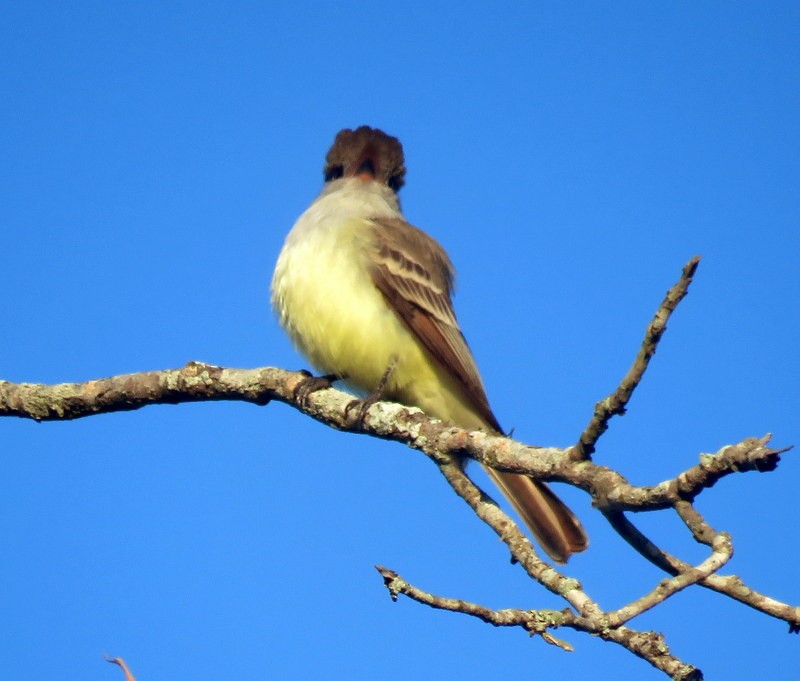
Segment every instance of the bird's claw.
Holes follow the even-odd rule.
[[[349,402],[345,408],[345,420],[353,426],[363,428],[365,418],[370,408],[382,399],[382,394],[375,392],[362,399],[355,399]],[[356,413],[352,420],[350,414],[354,409]]]
[[[333,382],[340,377],[331,374],[320,376],[315,376],[303,369],[300,373],[304,374],[304,378],[296,385],[292,392],[293,397],[302,407],[307,407],[310,395],[317,391],[327,389],[331,387]]]

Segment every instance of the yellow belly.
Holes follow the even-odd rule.
[[[335,226],[312,225],[293,239],[291,234],[279,258],[273,281],[273,302],[282,324],[300,351],[322,372],[343,376],[348,384],[366,393],[374,391],[391,362],[397,362],[385,392],[386,397],[411,406],[418,406],[430,415],[447,420],[466,428],[477,428],[485,426],[448,373],[432,358],[389,306],[370,278],[365,257],[371,233],[369,221],[353,219]]]

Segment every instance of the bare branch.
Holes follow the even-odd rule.
[[[789,623],[790,632],[800,631],[800,607],[780,602],[745,585],[737,575],[722,575],[712,574],[698,581],[699,585],[725,595],[763,613]],[[691,566],[659,548],[642,533],[619,511],[603,512],[616,531],[645,558],[669,574],[676,575],[691,569]]]
[[[671,578],[662,580],[651,592],[614,612],[607,613],[606,617],[610,626],[615,627],[626,622],[657,605],[676,593],[705,579],[716,572],[729,561],[733,554],[733,548],[729,536],[725,534],[717,534],[713,541],[714,546],[711,554],[708,558],[695,568],[689,568]]]
[[[433,608],[466,614],[498,627],[521,627],[532,636],[539,635],[547,642],[569,652],[573,651],[572,645],[551,635],[548,630],[565,627],[591,634],[620,645],[672,678],[687,681],[699,681],[703,678],[701,671],[671,655],[662,635],[654,632],[640,632],[618,625],[611,628],[603,618],[588,618],[577,616],[568,609],[562,611],[509,609],[495,610],[467,601],[433,595],[410,584],[394,571],[381,566],[376,566],[392,599],[396,601],[400,593],[415,601]]]
[[[478,431],[471,433],[425,416],[420,410],[391,403],[378,403],[369,410],[362,424],[354,425],[348,421],[346,409],[353,396],[334,389],[320,390],[301,400],[295,393],[307,375],[275,368],[229,369],[190,361],[184,368],[118,376],[86,382],[55,385],[0,383],[0,416],[16,416],[38,420],[67,420],[96,414],[136,409],[147,405],[219,400],[240,400],[262,405],[274,400],[285,402],[333,428],[361,432],[404,443],[427,454],[456,488],[482,501],[469,504],[485,517],[500,510],[477,489],[467,488],[462,480],[469,480],[455,461],[464,455],[501,470],[527,473],[539,479],[565,481],[592,493],[594,503],[639,552],[674,577],[692,567],[655,547],[622,515],[621,510],[655,510],[673,507],[679,500],[690,499],[728,474],[774,469],[783,451],[767,448],[768,437],[748,439],[736,445],[726,446],[714,455],[701,455],[701,463],[672,479],[651,487],[632,487],[621,474],[588,461],[571,461],[568,449],[537,448]],[[699,583],[789,623],[792,627],[800,627],[800,609],[769,598],[743,585],[737,577],[713,575]],[[512,554],[534,578],[552,569],[536,555],[527,538],[516,528],[501,533],[508,546],[520,545]],[[547,588],[561,594],[563,576],[552,577],[543,582]],[[572,605],[580,610],[580,598]],[[509,527],[514,524],[504,515]]]
[[[726,446],[715,454],[702,454],[700,463],[672,479],[650,487],[633,487],[617,472],[589,461],[574,462],[569,450],[528,446],[509,439],[476,431],[471,433],[425,416],[420,410],[391,403],[378,403],[369,410],[363,422],[354,424],[347,417],[346,407],[353,399],[349,394],[333,389],[321,390],[301,399],[295,394],[298,385],[307,379],[305,374],[276,368],[236,369],[191,362],[183,368],[123,375],[77,383],[50,385],[0,381],[0,416],[15,416],[37,420],[68,420],[92,415],[137,409],[152,404],[175,404],[200,401],[237,400],[263,405],[272,400],[288,403],[327,425],[342,430],[369,434],[403,443],[421,450],[436,462],[442,452],[470,457],[496,469],[529,474],[538,479],[568,482],[592,494],[594,503],[603,510],[656,510],[672,507],[677,501],[690,500],[722,478],[733,473],[774,470],[786,449],[768,448],[769,435]]]
[[[507,609],[496,611],[480,605],[459,599],[448,598],[434,595],[417,588],[407,582],[394,571],[382,566],[375,566],[383,578],[392,600],[397,601],[398,595],[402,594],[422,604],[438,609],[466,614],[498,627],[509,627],[518,626],[527,630],[532,636],[537,634],[542,635],[546,642],[556,645],[568,652],[574,652],[573,647],[568,643],[546,635],[547,629],[564,626],[586,630],[577,624],[583,621],[568,610],[562,612],[551,610],[529,610]]]
[[[678,475],[676,479],[677,491],[683,499],[691,500],[704,489],[710,488],[721,478],[734,473],[751,471],[766,472],[775,470],[780,460],[780,455],[792,449],[790,446],[776,451],[766,446],[772,438],[769,433],[760,438],[750,438],[738,444],[724,447],[714,454],[702,454],[698,465]]]
[[[249,370],[227,369],[197,362],[191,362],[181,369],[144,372],[82,382],[51,385],[25,383],[15,384],[0,380],[0,416],[16,416],[41,421],[74,419],[97,414],[133,410],[152,404],[174,404],[199,401],[230,400],[247,401],[265,405],[295,375],[278,369],[263,369]]]
[[[622,510],[647,511],[671,508],[679,501],[690,500],[725,476],[736,473],[775,470],[782,454],[792,448],[774,449],[767,446],[772,436],[768,434],[760,438],[749,438],[735,445],[726,445],[714,454],[700,454],[700,463],[671,479],[652,486],[632,486],[620,473],[590,461],[572,461],[569,450],[550,447],[533,447],[505,438],[479,432],[467,433],[454,428],[436,428],[434,420],[431,428],[425,427],[425,439],[418,443],[402,439],[401,432],[382,434],[390,439],[398,439],[420,449],[433,458],[436,451],[457,452],[498,470],[528,474],[541,480],[566,482],[582,489],[592,495],[594,505],[605,511]]]
[[[125,676],[125,681],[135,681],[135,678],[131,672],[122,658],[111,658],[104,654],[104,659],[108,662],[118,665],[122,670]]]
[[[353,398],[348,394],[334,389],[320,390],[301,400],[295,395],[296,387],[307,379],[304,374],[275,368],[241,369],[225,368],[191,361],[184,368],[123,375],[84,382],[52,385],[0,381],[0,416],[15,416],[37,420],[68,420],[92,415],[137,409],[152,404],[175,404],[200,401],[237,400],[263,405],[274,399],[287,403],[332,427],[352,432],[361,432],[400,442],[421,450],[435,461],[441,452],[467,456],[499,470],[526,473],[543,480],[556,480],[573,484],[592,494],[596,506],[606,510],[656,510],[673,506],[678,500],[690,500],[723,477],[735,473],[773,470],[788,448],[776,450],[767,447],[770,435],[723,447],[717,454],[702,454],[700,463],[672,479],[651,487],[633,487],[619,473],[588,461],[572,462],[569,449],[531,447],[509,439],[478,432],[469,432],[427,417],[418,410],[391,403],[378,403],[371,408],[362,423],[349,423],[346,408]]]
[[[559,612],[544,610],[494,610],[466,601],[435,596],[411,586],[391,570],[378,567],[394,599],[401,593],[428,606],[471,615],[497,626],[519,626],[568,651],[572,646],[555,638],[549,630],[563,626],[596,635],[620,645],[676,679],[702,679],[700,671],[670,655],[662,635],[630,629],[625,623],[693,584],[703,585],[789,623],[791,630],[800,630],[800,610],[750,589],[737,577],[716,574],[732,557],[731,537],[714,529],[692,504],[696,496],[730,473],[775,470],[784,450],[770,449],[768,435],[721,448],[716,454],[701,454],[699,463],[669,480],[647,487],[631,486],[621,474],[588,460],[612,416],[623,413],[657,346],[672,312],[686,293],[700,259],[694,258],[685,266],[680,280],[667,294],[650,325],[633,366],[614,393],[598,404],[593,418],[575,446],[567,449],[533,447],[482,431],[469,432],[425,416],[420,410],[383,402],[372,405],[358,421],[347,417],[352,395],[330,388],[313,391],[298,389],[308,384],[308,374],[274,368],[232,369],[194,362],[178,369],[124,375],[79,383],[52,385],[0,382],[0,416],[15,416],[37,420],[65,420],[103,413],[137,409],[147,405],[235,399],[263,406],[274,400],[284,402],[333,428],[399,441],[426,454],[436,465],[451,487],[506,544],[512,557],[534,580],[566,600],[572,608]],[[521,529],[464,473],[464,458],[473,458],[495,469],[526,474],[541,480],[565,481],[586,491],[617,532],[645,557],[670,575],[646,594],[616,610],[604,612],[576,580],[563,574],[541,559]],[[641,512],[674,509],[697,541],[712,548],[710,556],[695,568],[657,547],[624,516],[625,511]],[[134,681],[121,659],[108,659],[124,669],[127,681]]]
[[[461,461],[453,456],[449,462],[436,462],[441,472],[454,490],[497,535],[508,546],[513,560],[521,565],[527,574],[553,593],[562,597],[584,617],[596,618],[601,615],[601,610],[597,604],[588,597],[577,580],[566,577],[540,558],[528,538],[502,509],[476,485],[464,472]]]
[[[596,404],[593,416],[573,450],[573,456],[578,459],[589,458],[594,452],[597,441],[608,428],[608,423],[613,416],[624,414],[628,403],[635,389],[641,380],[664,332],[670,316],[687,293],[700,260],[700,256],[695,256],[684,266],[680,279],[668,292],[647,329],[641,346],[634,363],[615,392]]]

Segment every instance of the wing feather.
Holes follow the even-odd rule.
[[[372,220],[374,227],[374,246],[370,254],[370,274],[374,283],[390,306],[433,357],[460,385],[478,413],[492,429],[501,432],[501,428],[491,409],[475,362],[458,324],[452,303],[454,269],[444,250],[433,238],[401,219],[376,218]]]
[[[498,432],[502,430],[490,407],[474,360],[457,322],[452,303],[454,269],[444,250],[435,240],[402,219],[372,219],[375,230],[373,248],[370,253],[370,276],[387,302],[429,353],[459,384],[477,413],[489,427]],[[502,472],[487,468],[489,473],[551,557],[559,563],[565,563],[572,553],[582,551],[588,546],[588,540],[579,520],[546,484],[520,474]]]

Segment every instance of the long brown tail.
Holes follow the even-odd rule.
[[[572,554],[586,549],[588,545],[588,538],[579,520],[546,484],[535,480],[525,475],[498,471],[487,467],[483,467],[507,498],[546,552],[556,563],[564,564]]]

